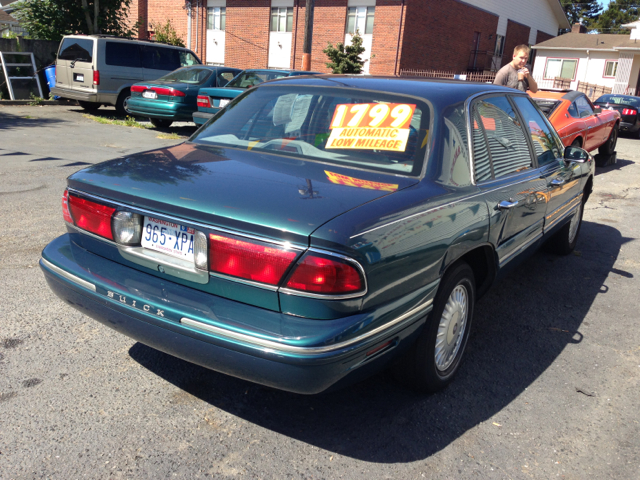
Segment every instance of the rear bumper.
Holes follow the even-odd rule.
[[[168,119],[176,121],[192,121],[192,116],[194,108],[184,103],[174,103],[170,102],[156,103],[149,101],[135,99],[130,97],[127,106],[129,113],[140,116],[162,119]]]
[[[620,125],[620,131],[625,132],[634,133],[640,130],[640,122],[633,123],[627,122],[621,122]]]
[[[114,105],[117,98],[117,95],[87,91],[83,91],[76,89],[65,88],[56,86],[51,89],[51,93],[57,96],[64,98],[88,102]]]
[[[409,309],[355,315],[335,320],[309,320],[269,311],[223,298],[155,277],[95,255],[74,244],[67,233],[52,242],[43,251],[40,265],[51,290],[70,305],[107,326],[144,344],[187,361],[227,374],[265,385],[297,393],[312,394],[321,392],[336,384],[356,380],[378,369],[413,341],[431,308],[431,300],[437,287]],[[389,345],[374,354],[366,354],[390,341]],[[255,323],[258,318],[261,329],[246,327]]]
[[[202,125],[215,115],[215,113],[209,113],[197,111],[193,113],[192,118],[194,122],[198,125]]]

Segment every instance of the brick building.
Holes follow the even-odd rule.
[[[571,28],[558,0],[387,0],[315,0],[312,51],[312,70],[327,72],[326,57],[322,52],[328,43],[350,42],[352,32],[359,31],[364,41],[365,73],[392,75],[408,69],[432,69],[458,72],[496,70],[510,61],[513,48],[519,44],[534,44],[553,38],[561,28]],[[166,23],[169,18],[177,32],[204,62],[242,68],[301,68],[306,0],[133,0],[130,15],[131,23],[140,22],[139,37],[144,38],[152,34],[155,25]]]

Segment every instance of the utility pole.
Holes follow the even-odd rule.
[[[305,19],[305,25],[303,47],[302,70],[307,71],[311,71],[311,52],[312,42],[313,26],[314,4],[315,0],[306,0]]]

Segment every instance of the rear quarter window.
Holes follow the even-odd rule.
[[[58,59],[72,61],[81,61],[91,63],[93,60],[93,40],[89,39],[68,38],[64,38],[60,48]]]
[[[151,69],[173,71],[181,67],[180,58],[180,50],[172,48],[157,46],[144,46],[142,50],[142,55],[143,59],[142,64],[144,69]]]
[[[140,51],[140,46],[132,43],[116,42],[106,42],[105,55],[105,61],[106,65],[141,68]]]

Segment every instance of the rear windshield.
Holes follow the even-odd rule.
[[[547,117],[552,113],[561,102],[561,101],[557,100],[547,99],[541,99],[535,98],[533,99],[538,106]]]
[[[640,106],[640,98],[636,98],[628,96],[604,95],[597,99],[595,103],[602,103],[617,104],[635,106],[637,107]]]
[[[420,176],[426,152],[431,121],[431,109],[425,102],[409,97],[349,89],[273,85],[249,90],[217,115],[201,130],[190,139],[196,143],[236,148],[244,150],[268,152],[281,155],[414,176]]]
[[[276,72],[243,72],[226,85],[227,87],[240,88],[244,89],[255,86],[266,81],[288,76],[288,73]]]
[[[90,64],[92,61],[93,48],[94,42],[90,39],[64,38],[60,48],[60,52],[57,59],[63,60],[89,62]]]
[[[213,74],[212,70],[204,68],[197,68],[199,67],[192,68],[186,67],[188,68],[181,68],[158,79],[169,82],[178,82],[198,85],[203,83]]]

